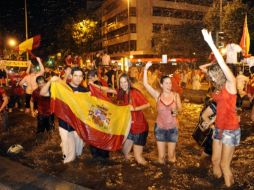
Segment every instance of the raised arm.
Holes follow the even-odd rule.
[[[202,72],[207,73],[207,67],[211,66],[213,63],[209,63],[201,65],[200,64],[199,68]]]
[[[96,86],[95,87],[100,89],[102,91],[106,93],[117,94],[117,91],[114,89],[107,87],[98,85],[92,82],[89,82],[89,86],[90,85]]]
[[[205,29],[203,29],[202,32],[204,39],[207,43],[213,52],[217,61],[223,72],[226,77],[227,81],[226,82],[226,87],[229,92],[233,94],[235,94],[237,92],[236,89],[236,80],[232,72],[225,62],[222,56],[219,51],[216,47],[212,38],[211,33],[212,32],[209,32]]]
[[[153,88],[152,87],[152,86],[148,84],[147,79],[147,71],[152,64],[153,63],[149,62],[145,65],[143,79],[143,84],[146,89],[154,98],[155,98],[156,102],[159,96],[159,92],[158,92]]]
[[[37,76],[42,76],[44,73],[45,72],[44,67],[42,63],[40,58],[38,57],[36,57],[37,60],[39,64],[40,70],[36,75]]]
[[[60,78],[56,76],[54,76],[41,88],[40,93],[41,96],[50,96],[49,90],[50,88],[51,82],[53,82],[59,80],[60,80]]]
[[[2,100],[3,102],[0,107],[0,112],[2,112],[7,105],[8,103],[8,97],[4,92],[2,95]]]

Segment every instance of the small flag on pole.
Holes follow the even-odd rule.
[[[250,47],[250,37],[248,29],[247,20],[247,15],[245,15],[245,19],[243,28],[243,32],[242,37],[240,43],[241,48],[243,49],[243,53],[245,57],[248,56],[249,51]]]
[[[20,44],[19,44],[17,48],[16,46],[16,50],[20,52],[18,53],[21,54],[27,51],[30,51],[38,47],[39,47],[40,43],[41,37],[40,35],[37,35],[33,37],[26,40]]]

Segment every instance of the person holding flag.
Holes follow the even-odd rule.
[[[130,105],[131,117],[131,126],[130,131],[123,145],[122,152],[127,160],[131,159],[130,152],[133,147],[134,157],[137,162],[142,165],[146,165],[147,163],[143,156],[143,147],[145,146],[148,133],[148,124],[146,120],[144,115],[143,110],[151,106],[150,104],[139,90],[132,87],[131,82],[127,74],[123,73],[119,78],[118,84],[120,88],[117,90],[109,88],[110,87],[99,86],[93,83],[89,83],[98,88],[104,92],[109,93],[116,94],[116,100],[118,105]]]

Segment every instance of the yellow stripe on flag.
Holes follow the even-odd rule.
[[[77,92],[73,92],[71,88],[66,84],[62,81],[58,81],[51,84],[51,98],[60,100],[68,106],[78,119],[79,119],[84,123],[97,130],[111,135],[122,135],[126,136],[130,128],[131,114],[129,106],[119,106],[98,98],[91,96],[89,92],[85,93]]]
[[[32,50],[33,44],[33,38],[31,38],[23,42],[19,45],[19,52],[22,53],[28,50]]]

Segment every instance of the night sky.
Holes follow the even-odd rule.
[[[46,47],[55,42],[57,34],[62,27],[62,23],[64,22],[66,18],[71,18],[79,10],[86,12],[88,11],[86,6],[88,0],[27,0],[28,16],[28,27],[29,32],[28,36],[31,37],[36,35],[41,34],[43,42],[42,44]],[[2,45],[3,47],[4,39],[8,36],[15,36],[21,43],[25,38],[25,27],[24,4],[24,0],[0,0],[0,49]],[[243,0],[253,6],[254,0]],[[89,0],[90,4],[95,1]],[[61,31],[64,32],[64,30]]]
[[[36,1],[32,0],[27,0],[28,18],[28,37],[34,36],[41,33],[42,39],[42,46],[50,46],[55,42],[57,34],[62,25],[66,18],[70,18],[74,16],[77,11],[86,11],[86,0],[40,0]],[[20,43],[25,39],[25,21],[24,0],[1,0],[0,3],[0,47],[5,43],[3,38],[7,38],[8,36],[12,36],[17,38]]]

